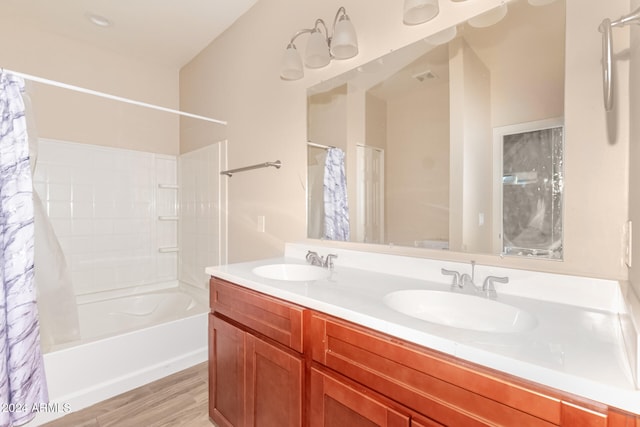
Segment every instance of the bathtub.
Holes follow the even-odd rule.
[[[173,283],[132,291],[78,297],[78,315],[80,323],[81,340],[57,346],[44,354],[44,360],[52,411],[40,413],[28,426],[36,426],[89,406],[93,404],[207,360],[207,292],[190,286]]]

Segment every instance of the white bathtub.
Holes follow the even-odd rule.
[[[79,299],[78,310],[82,338],[78,341],[58,346],[43,355],[52,408],[59,408],[61,412],[40,413],[28,426],[35,426],[65,415],[64,408],[76,411],[106,399],[207,360],[207,320],[208,306],[205,291],[196,292],[192,287],[175,285],[142,293],[123,295],[109,293],[108,298],[84,297]]]

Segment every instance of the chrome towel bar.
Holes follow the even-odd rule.
[[[282,164],[280,160],[276,160],[275,162],[267,162],[254,165],[240,168],[223,171],[220,172],[220,175],[226,175],[231,177],[233,173],[241,172],[260,168],[273,167],[279,169]]]

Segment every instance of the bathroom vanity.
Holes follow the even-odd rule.
[[[571,298],[581,305],[537,299],[526,294],[531,273],[511,270],[510,284],[496,284],[499,304],[520,309],[536,320],[516,330],[491,331],[491,325],[463,328],[423,320],[391,308],[384,296],[403,291],[451,292],[450,277],[442,276],[434,261],[339,251],[335,270],[323,272],[305,265],[303,248],[289,244],[285,258],[229,265],[206,269],[211,276],[210,353],[210,416],[218,426],[280,425],[285,426],[373,426],[501,425],[516,426],[640,426],[640,392],[635,388],[628,354],[624,346],[620,324],[620,297],[607,282],[586,280],[581,284],[594,298]],[[577,279],[556,275],[554,286],[570,286]],[[442,267],[464,269],[464,264],[437,261]],[[480,267],[476,273],[484,277],[489,269]],[[504,269],[491,269],[491,273],[505,273]],[[383,268],[393,274],[374,271]],[[550,279],[541,273],[537,279]]]

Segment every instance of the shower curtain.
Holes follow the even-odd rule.
[[[0,410],[0,427],[19,426],[31,420],[39,406],[48,402],[48,395],[42,355],[40,347],[39,325],[34,278],[34,215],[32,193],[32,184],[25,110],[21,94],[24,88],[24,80],[6,72],[0,72],[0,276],[2,280],[0,287]]]
[[[40,329],[41,348],[45,354],[57,345],[74,341],[80,339],[80,328],[75,293],[72,282],[71,275],[64,253],[42,200],[35,187],[33,193],[35,236],[35,284],[37,295]],[[22,92],[22,99],[24,103],[29,143],[29,155],[32,176],[34,177],[38,162],[38,140],[29,87]]]
[[[349,214],[347,200],[347,190],[345,168],[345,155],[344,151],[338,148],[332,147],[328,149],[325,162],[324,185],[324,209],[325,213],[324,230],[324,238],[333,240],[348,241],[350,236]]]

